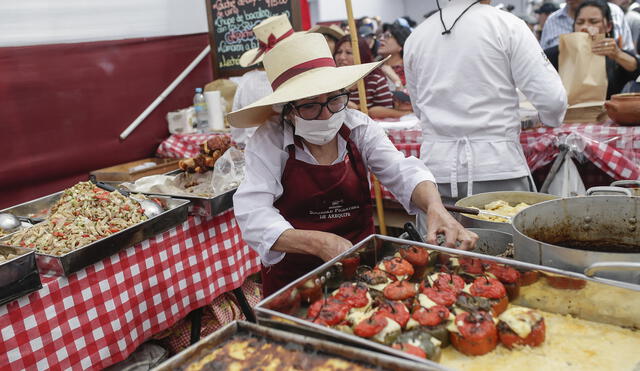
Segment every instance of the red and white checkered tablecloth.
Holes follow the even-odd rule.
[[[604,124],[566,124],[556,128],[549,128],[545,127],[522,132],[520,139],[529,166],[533,171],[549,163],[556,157],[558,150],[554,144],[555,139],[561,136],[572,135],[575,142],[584,147],[584,154],[586,158],[608,175],[617,180],[628,179],[640,179],[640,127],[633,127],[619,126],[609,122]]]
[[[199,145],[211,137],[219,135],[230,136],[229,134],[173,134],[161,143],[157,149],[156,154],[157,157],[172,158],[182,158],[195,157],[200,151]]]
[[[246,277],[260,270],[259,257],[243,241],[232,210],[209,218],[191,217],[183,224],[101,261],[67,277],[42,276],[43,289],[0,307],[0,370],[101,369],[124,359],[148,338],[172,325],[191,311],[209,303],[220,294],[241,286]]]

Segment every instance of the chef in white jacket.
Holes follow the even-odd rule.
[[[535,37],[524,22],[510,13],[496,9],[485,2],[469,0],[452,0],[448,6],[424,21],[412,32],[405,45],[404,60],[407,83],[414,111],[420,120],[423,133],[421,158],[434,175],[444,203],[454,203],[459,199],[475,193],[511,190],[529,191],[535,189],[519,140],[520,128],[518,88],[525,94],[538,111],[542,124],[555,127],[561,124],[567,105],[567,97],[559,76],[544,54]],[[420,214],[417,219],[420,228],[425,231]]]

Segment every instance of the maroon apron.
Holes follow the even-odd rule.
[[[355,244],[374,232],[374,228],[368,174],[361,155],[356,146],[350,138],[350,131],[344,124],[338,133],[347,141],[347,155],[344,161],[331,165],[315,165],[295,159],[295,145],[303,146],[299,137],[293,138],[296,144],[288,146],[289,157],[286,163],[281,180],[283,194],[274,204],[284,218],[296,229],[323,231],[339,235]],[[263,296],[267,297],[291,282],[321,265],[325,262],[316,255],[287,253],[281,262],[269,267],[262,266]]]

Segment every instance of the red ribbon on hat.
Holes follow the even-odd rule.
[[[277,39],[274,34],[270,34],[267,39],[267,43],[262,42],[264,41],[259,40],[259,48],[261,52],[260,54],[265,53],[273,48],[280,41],[294,34],[294,30],[293,29],[289,29],[289,31],[288,31],[279,37]]]
[[[271,84],[274,91],[281,85],[285,82],[294,77],[300,74],[313,69],[321,67],[337,67],[333,58],[326,57],[324,58],[319,58],[310,60],[306,62],[301,63],[290,68],[279,75]]]
[[[259,42],[258,52],[254,58],[249,64],[253,64],[259,57],[270,50],[275,47],[277,43],[290,36],[294,34],[294,29],[290,29],[282,35],[280,37],[276,38],[274,34],[270,34],[267,39],[266,43],[261,40],[258,40]]]

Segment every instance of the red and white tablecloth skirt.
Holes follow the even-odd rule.
[[[169,327],[193,310],[209,303],[220,294],[241,286],[248,276],[261,270],[258,255],[243,242],[232,209],[219,215],[207,218],[191,217],[183,224],[92,265],[67,277],[42,276],[43,289],[0,307],[0,370],[51,369],[98,370],[123,360],[143,342],[155,334]]]

